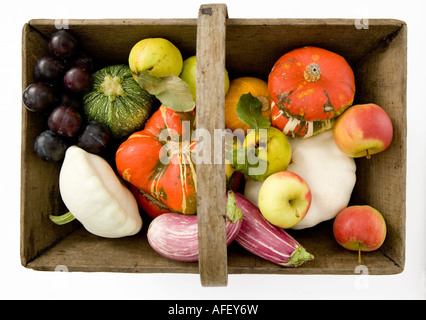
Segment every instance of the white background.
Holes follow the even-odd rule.
[[[369,276],[361,280],[359,275],[336,276],[312,275],[229,275],[229,285],[223,288],[207,288],[201,287],[198,275],[175,274],[127,274],[93,273],[39,272],[21,267],[19,256],[20,135],[21,107],[21,30],[24,23],[33,18],[69,19],[74,18],[197,18],[199,6],[210,1],[178,1],[172,0],[150,1],[111,1],[105,0],[101,2],[76,0],[72,1],[23,1],[0,12],[1,51],[0,86],[1,94],[0,136],[1,142],[0,239],[0,298],[5,299],[426,299],[426,173],[426,128],[424,124],[426,83],[425,78],[425,53],[426,29],[424,23],[425,1],[347,1],[306,0],[299,2],[265,0],[254,2],[230,0],[226,1],[230,18],[393,18],[403,20],[408,24],[408,139],[407,194],[406,267],[402,274],[389,276]]]

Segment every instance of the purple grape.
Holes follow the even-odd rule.
[[[69,137],[75,137],[79,130],[82,124],[82,117],[74,108],[65,106],[57,106],[51,113],[48,118],[48,125],[50,130],[55,133],[62,136]]]
[[[75,56],[78,52],[78,42],[72,34],[65,30],[61,29],[53,34],[52,35],[49,41],[48,46],[51,52],[57,56],[61,58],[69,58]]]
[[[94,71],[93,70],[93,61],[91,57],[86,53],[81,52],[73,61],[72,60],[71,66],[78,66],[90,72]]]
[[[79,137],[78,142],[78,146],[87,151],[91,153],[98,154],[108,146],[110,139],[110,132],[108,128],[99,123],[95,121],[90,121],[85,127]]]
[[[35,68],[35,76],[38,81],[42,81],[55,82],[61,81],[66,71],[66,67],[65,63],[58,59],[53,57],[41,57],[37,62]]]
[[[23,92],[23,102],[25,106],[29,111],[42,113],[44,112],[48,112],[57,105],[59,100],[57,92],[55,87],[51,84],[43,82],[38,82],[29,85]]]
[[[62,160],[64,158],[66,149],[67,149],[67,145],[63,139],[59,136],[49,130],[44,130],[40,135],[36,137],[34,145],[34,150],[37,156],[44,161],[49,162],[54,162]]]
[[[65,87],[76,93],[83,93],[89,89],[91,84],[91,76],[90,72],[86,70],[79,66],[74,66],[67,71],[64,77],[64,83]]]
[[[66,91],[64,91],[61,96],[60,105],[65,106],[71,107],[78,110],[79,109],[81,109],[83,105],[83,101],[81,97]]]

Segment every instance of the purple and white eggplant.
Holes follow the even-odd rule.
[[[260,257],[278,265],[288,267],[296,267],[301,265],[305,262],[314,258],[311,254],[306,251],[295,239],[284,230],[269,223],[262,215],[259,208],[242,195],[234,192],[235,196],[236,206],[243,212],[243,222],[240,230],[235,240],[238,244],[250,252]]]
[[[147,233],[147,238],[150,245],[155,251],[164,257],[178,261],[191,262],[198,261],[198,223],[196,215],[186,215],[178,213],[164,213],[155,218],[150,224]],[[226,215],[226,224],[227,246],[233,241],[239,232],[242,224],[242,213],[235,205],[235,198],[228,196]]]

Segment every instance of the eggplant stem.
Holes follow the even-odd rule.
[[[283,263],[280,265],[285,266],[293,266],[297,267],[301,265],[305,262],[314,259],[314,256],[308,252],[307,252],[305,248],[301,246],[300,246],[294,250],[290,257],[288,262],[287,263]]]
[[[234,223],[241,219],[243,215],[241,210],[236,206],[236,201],[234,192],[230,190],[229,192],[228,190],[228,198],[226,206],[226,218],[232,223]]]

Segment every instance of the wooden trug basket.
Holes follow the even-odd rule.
[[[381,250],[363,255],[363,263],[371,274],[393,275],[403,271],[405,260],[406,172],[406,114],[407,26],[402,20],[369,20],[367,28],[357,28],[354,20],[336,19],[228,19],[226,4],[208,4],[200,7],[198,19],[132,20],[68,20],[69,27],[77,36],[87,51],[102,65],[126,62],[131,47],[139,40],[148,37],[164,37],[173,42],[181,51],[185,58],[197,53],[197,127],[209,130],[224,129],[224,106],[223,85],[225,64],[231,78],[242,76],[255,76],[266,80],[274,62],[287,51],[307,45],[318,46],[343,55],[354,70],[356,79],[356,92],[355,103],[375,103],[383,107],[391,117],[394,127],[394,139],[389,149],[369,159],[357,159],[357,182],[349,204],[368,204],[383,212],[389,232]],[[357,254],[341,248],[333,238],[331,220],[309,229],[289,232],[316,258],[297,268],[283,268],[256,257],[233,243],[227,248],[225,242],[225,177],[223,165],[197,165],[200,263],[183,263],[164,258],[151,249],[146,238],[147,221],[143,229],[137,236],[119,239],[105,239],[90,234],[77,222],[62,226],[53,225],[48,215],[65,213],[66,209],[59,194],[58,179],[60,164],[45,163],[37,158],[33,151],[34,138],[46,127],[43,116],[29,112],[22,106],[21,203],[21,264],[35,270],[52,271],[61,265],[73,272],[200,273],[202,286],[227,286],[228,273],[241,274],[353,274],[358,264]],[[34,81],[33,71],[37,59],[47,53],[47,37],[56,30],[54,20],[38,20],[30,20],[23,28],[22,41],[22,89]]]

